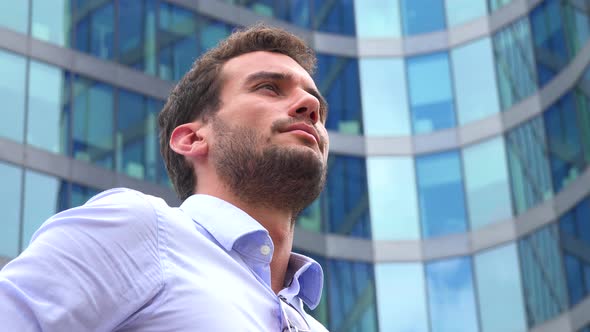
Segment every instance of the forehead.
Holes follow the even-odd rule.
[[[292,76],[303,85],[315,88],[315,83],[307,71],[292,58],[284,54],[264,51],[257,51],[240,55],[229,60],[225,63],[222,69],[222,76],[228,84],[235,83],[239,83],[251,74],[262,71],[284,73]]]

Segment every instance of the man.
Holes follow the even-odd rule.
[[[173,90],[159,117],[161,148],[170,177],[183,203],[179,208],[170,208],[160,199],[127,189],[115,189],[98,194],[83,206],[62,212],[49,219],[35,234],[28,248],[0,272],[0,319],[4,331],[325,331],[324,327],[304,312],[303,303],[313,309],[319,302],[323,277],[320,266],[308,257],[291,253],[295,215],[319,195],[325,181],[329,137],[324,126],[327,108],[311,77],[315,63],[313,52],[300,39],[285,31],[259,25],[233,34],[199,59]]]

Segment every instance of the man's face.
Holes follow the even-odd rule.
[[[311,77],[297,62],[285,55],[267,52],[251,52],[232,59],[223,66],[222,75],[221,106],[211,120],[213,135],[210,151],[212,160],[220,177],[238,197],[249,203],[267,204],[276,208],[287,209],[298,212],[310,203],[319,195],[325,181],[328,147],[328,136],[324,125],[326,117],[326,107]]]

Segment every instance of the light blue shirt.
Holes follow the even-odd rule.
[[[326,331],[324,327],[304,312],[303,303],[314,309],[320,300],[323,275],[319,264],[307,257],[293,253],[290,258],[285,286],[277,296],[270,287],[270,262],[274,246],[267,231],[245,212],[220,199],[205,195],[192,195],[178,208],[171,208],[163,200],[128,189],[113,189],[97,195],[83,206],[62,212],[50,218],[34,235],[28,248],[18,257],[7,264],[0,273],[0,326],[3,331],[280,331],[285,328],[286,304],[278,298],[283,298],[304,316],[313,331]]]

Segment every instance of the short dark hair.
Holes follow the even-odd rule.
[[[243,54],[258,51],[276,52],[289,56],[305,69],[309,74],[313,75],[317,60],[314,52],[302,39],[287,31],[280,28],[270,27],[263,24],[258,24],[251,27],[234,31],[229,37],[219,43],[216,47],[209,50],[195,61],[190,69],[177,84],[172,91],[158,118],[160,142],[160,150],[164,160],[169,177],[180,199],[184,200],[193,194],[197,179],[193,168],[182,155],[176,153],[170,148],[169,143],[172,132],[178,126],[199,119],[205,121],[219,109],[222,83],[221,71],[224,64],[229,60]]]

